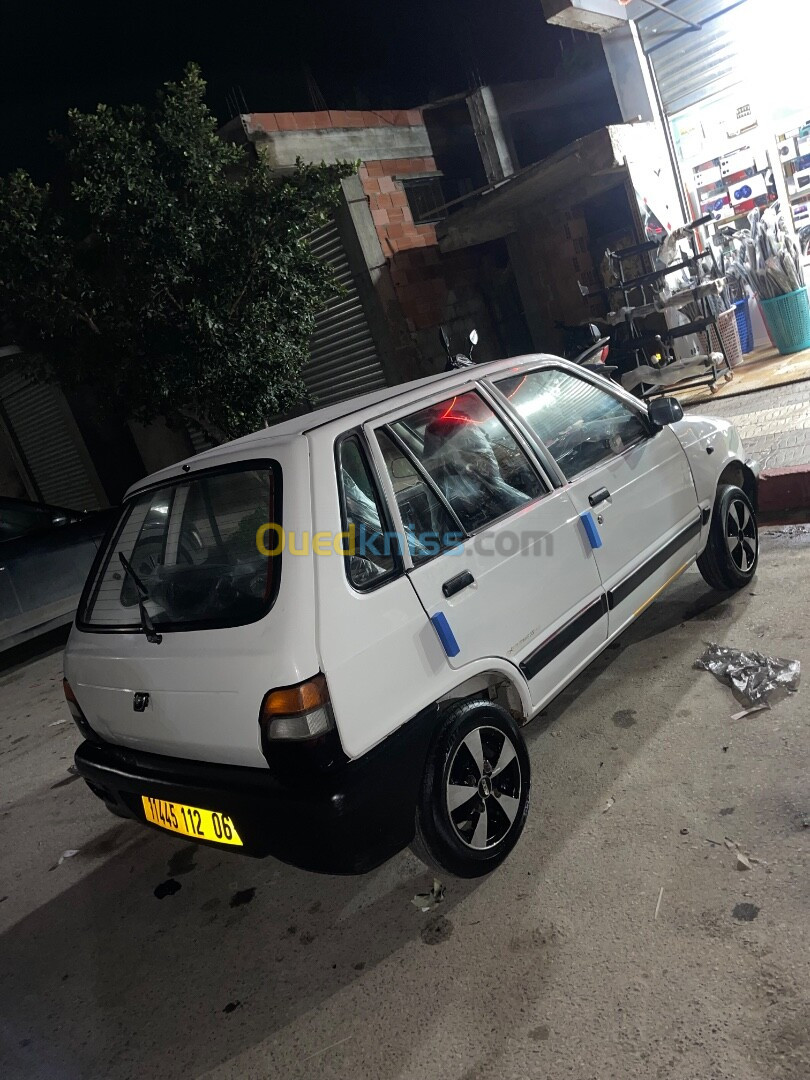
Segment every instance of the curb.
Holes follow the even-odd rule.
[[[760,477],[758,491],[758,511],[763,523],[781,522],[789,518],[790,522],[803,521],[810,521],[810,464],[764,470]]]

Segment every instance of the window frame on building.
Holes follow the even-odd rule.
[[[447,218],[447,213],[442,185],[442,174],[438,172],[431,174],[423,174],[399,177],[415,225],[422,225],[435,224]],[[417,197],[419,191],[433,191],[433,198],[420,207]]]

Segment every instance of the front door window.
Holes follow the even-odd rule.
[[[642,420],[635,411],[612,394],[586,380],[556,369],[549,368],[499,381],[496,385],[551,452],[568,480],[618,455],[649,435]]]

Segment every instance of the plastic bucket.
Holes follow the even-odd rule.
[[[795,353],[810,348],[810,301],[806,287],[789,294],[761,301],[761,310],[773,343],[782,355]]]
[[[743,355],[753,351],[754,347],[754,339],[753,330],[748,297],[735,302],[734,307],[738,332]]]

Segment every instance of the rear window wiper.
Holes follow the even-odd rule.
[[[119,551],[119,559],[126,574],[135,586],[141,621],[141,627],[149,643],[161,644],[163,637],[156,630],[152,619],[145,606],[144,601],[149,599],[148,591],[122,552]]]

